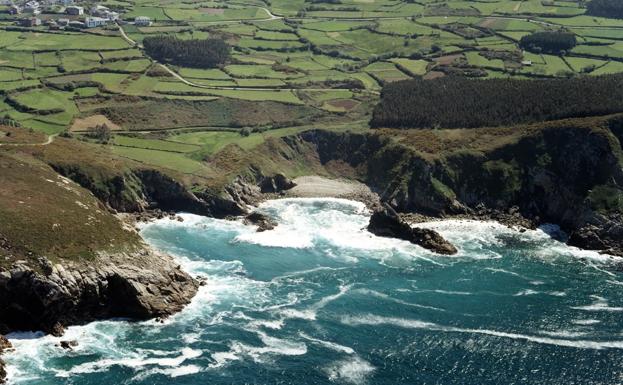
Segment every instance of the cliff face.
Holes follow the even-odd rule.
[[[195,295],[197,283],[176,265],[170,257],[156,254],[148,249],[137,233],[119,220],[88,190],[56,173],[49,166],[23,153],[0,152],[0,334],[18,330],[39,330],[59,334],[64,326],[82,323],[101,318],[126,317],[141,319],[167,315],[180,310]]]
[[[557,223],[570,234],[570,243],[576,246],[623,254],[623,232],[621,212],[623,208],[623,178],[621,148],[622,119],[568,120],[540,126],[526,126],[516,138],[494,145],[440,152],[432,156],[419,151],[417,141],[404,144],[404,140],[385,134],[360,134],[338,133],[318,130],[306,132],[285,142],[291,146],[298,141],[313,145],[322,164],[339,160],[347,163],[357,171],[360,177],[381,195],[382,199],[399,211],[417,213],[441,217],[462,214],[474,216],[520,214],[536,225],[543,223]],[[306,147],[296,143],[297,148]]]
[[[15,330],[41,330],[54,334],[61,334],[64,326],[84,323],[99,319],[115,317],[126,317],[136,319],[145,319],[169,315],[181,310],[192,299],[197,289],[197,283],[168,257],[145,251],[136,254],[102,255],[94,264],[74,263],[53,263],[42,257],[37,265],[26,263],[16,263],[9,268],[0,272],[0,332],[5,333]]]

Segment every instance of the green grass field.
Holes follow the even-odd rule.
[[[466,68],[481,69],[486,77],[554,77],[608,74],[623,71],[623,20],[588,17],[577,1],[503,0],[470,1],[452,0],[440,7],[438,1],[426,0],[414,2],[342,0],[341,4],[311,3],[300,0],[275,0],[267,4],[257,1],[232,3],[221,0],[193,2],[150,0],[131,0],[120,2],[110,0],[109,4],[123,7],[124,31],[140,44],[135,46],[124,39],[114,25],[104,29],[52,31],[43,26],[33,30],[3,30],[0,35],[0,104],[8,97],[25,107],[21,110],[8,106],[1,112],[12,116],[25,125],[41,132],[56,133],[68,128],[74,118],[85,116],[105,105],[108,114],[123,122],[122,106],[147,103],[157,109],[159,104],[177,100],[200,104],[212,100],[228,100],[248,107],[247,103],[277,102],[286,107],[308,106],[321,126],[328,126],[361,119],[358,104],[374,102],[383,84],[415,77],[435,77]],[[184,81],[168,73],[146,56],[140,45],[144,38],[156,34],[173,34],[182,39],[224,38],[231,46],[231,61],[218,68],[206,69],[170,66]],[[562,57],[523,52],[516,41],[533,31],[567,29],[575,34],[579,44]],[[134,149],[182,154],[193,148],[171,150],[167,141],[119,136],[116,148],[126,152]],[[140,127],[180,127],[174,114],[166,117],[154,110],[145,112]],[[148,27],[131,24],[136,16],[149,16],[155,24]],[[279,128],[285,121],[278,115],[272,124],[261,121],[268,128]],[[226,142],[237,133],[208,134]],[[205,123],[215,121],[213,110],[205,109]],[[9,26],[12,16],[6,15],[0,29]],[[299,117],[291,125],[308,124]],[[38,114],[39,110],[55,111],[47,115]],[[251,121],[260,115],[253,111]],[[264,6],[277,16],[272,18]]]

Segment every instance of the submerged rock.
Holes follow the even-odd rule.
[[[399,217],[395,211],[388,205],[384,204],[380,210],[375,211],[370,219],[368,230],[377,236],[390,237],[405,240],[437,253],[447,255],[452,255],[457,253],[457,249],[434,230],[421,228],[413,228]]]
[[[259,212],[253,212],[245,217],[244,222],[245,224],[250,225],[250,224],[258,226],[257,232],[261,232],[274,229],[278,223],[268,216]]]

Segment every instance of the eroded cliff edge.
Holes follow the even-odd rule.
[[[154,252],[145,245],[136,231],[112,214],[91,192],[57,173],[45,164],[24,153],[1,152],[0,157],[0,334],[18,330],[41,330],[54,334],[61,334],[64,326],[79,324],[102,318],[121,317],[144,319],[172,314],[191,301],[197,289],[197,283],[175,263],[171,257]]]
[[[527,220],[532,225],[547,223],[559,224],[570,236],[569,243],[579,247],[623,255],[623,177],[622,164],[623,117],[615,116],[604,118],[574,119],[517,127],[468,130],[439,130],[417,131],[382,130],[372,134],[339,133],[316,130],[283,140],[292,148],[313,148],[321,164],[344,163],[397,211],[436,217],[458,217],[491,218],[507,222]]]

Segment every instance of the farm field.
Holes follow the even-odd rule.
[[[138,161],[164,163],[183,172],[201,171],[199,159],[234,142],[245,149],[284,127],[339,127],[350,122],[366,121],[365,108],[376,102],[383,84],[418,77],[429,79],[445,76],[547,78],[602,75],[623,71],[623,20],[586,16],[583,2],[574,0],[550,2],[535,0],[441,1],[431,0],[412,2],[392,0],[308,2],[297,0],[254,1],[243,3],[218,0],[207,2],[192,1],[131,0],[100,3],[118,11],[122,21],[98,28],[78,29],[51,29],[46,26],[16,27],[19,16],[4,14],[0,23],[0,112],[4,118],[46,134],[82,135],[102,123],[114,131],[110,144],[119,154]],[[142,43],[147,37],[167,35],[183,39],[223,39],[230,47],[230,60],[214,68],[197,68],[176,63],[161,63],[147,55]],[[564,30],[574,33],[578,45],[561,54],[523,51],[518,42],[531,33]],[[150,17],[151,26],[134,25],[135,16]],[[158,138],[127,136],[129,131],[146,135],[158,131]],[[53,19],[59,15],[43,13],[42,20]],[[250,136],[239,135],[241,131],[251,132]],[[180,133],[184,128],[193,132]]]

